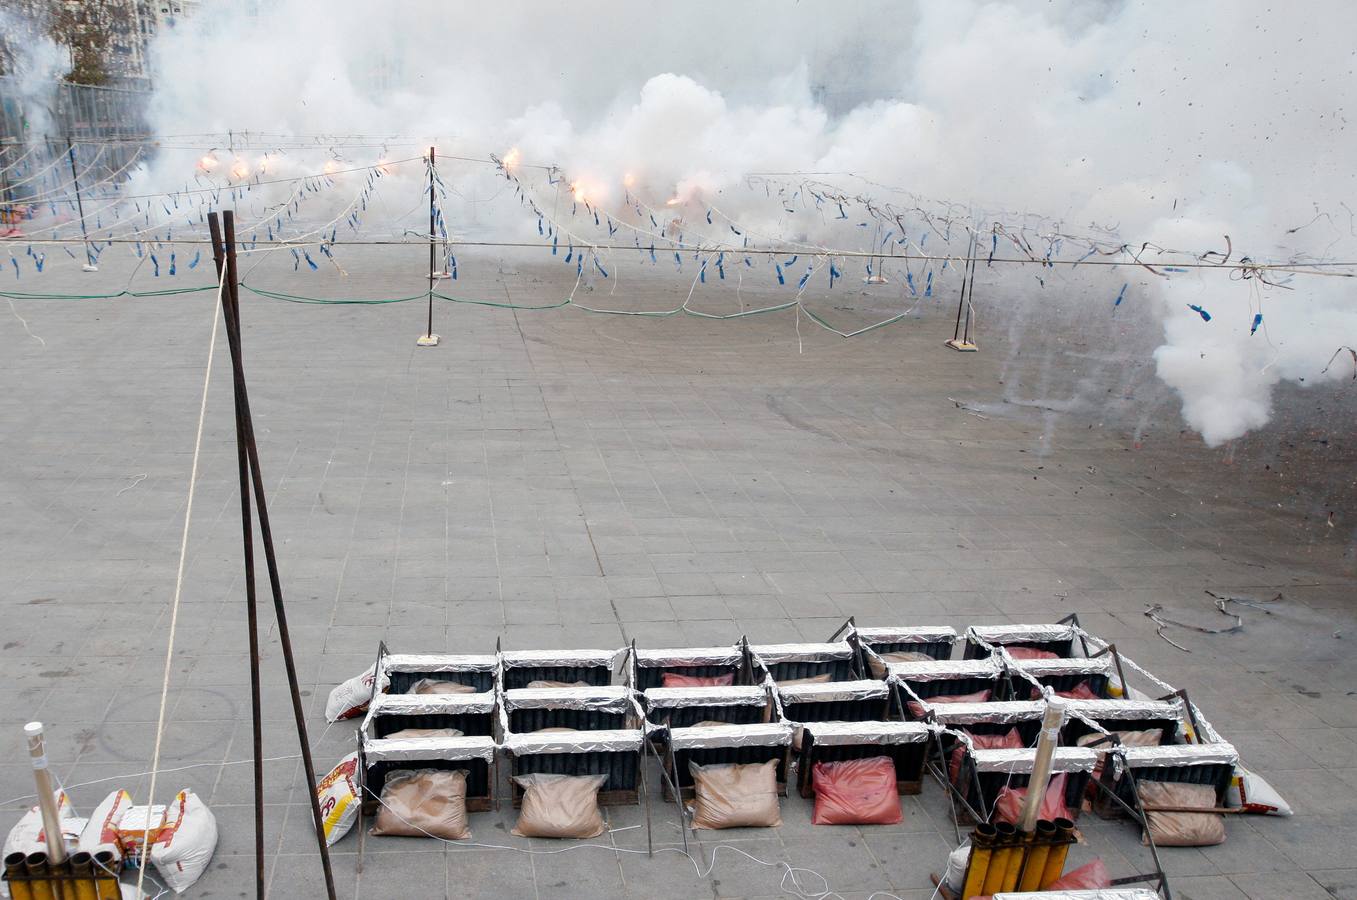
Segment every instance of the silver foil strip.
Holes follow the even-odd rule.
[[[563,666],[605,666],[611,670],[619,656],[627,652],[627,647],[614,650],[590,649],[569,650],[565,649],[504,651],[500,654],[506,668],[518,668],[532,666],[552,667]]]
[[[932,731],[921,723],[913,722],[809,722],[800,727],[814,736],[815,744],[828,746],[918,743],[926,740]]]
[[[739,646],[723,647],[673,648],[654,649],[650,648],[636,648],[635,659],[637,666],[643,668],[674,667],[692,667],[716,665],[738,666],[743,660],[743,651]]]
[[[845,642],[824,643],[772,644],[750,646],[751,652],[766,665],[772,665],[783,662],[826,662],[838,660],[851,659],[853,654],[851,646]]]
[[[494,692],[463,694],[418,694],[378,695],[370,706],[368,715],[474,714],[491,712],[495,704]]]
[[[642,692],[649,708],[675,708],[695,706],[721,706],[764,705],[768,698],[767,688],[762,685],[746,686],[715,686],[672,688],[655,687]]]
[[[501,746],[504,750],[515,755],[563,754],[597,752],[633,752],[641,750],[644,733],[639,729],[615,729],[588,731],[516,734],[506,734]]]
[[[923,699],[926,708],[931,710],[941,724],[958,726],[972,724],[1008,724],[1041,719],[1046,705],[1040,701],[1008,701],[969,703],[930,704]]]
[[[1110,699],[1084,700],[1080,699],[1065,699],[1065,705],[1070,716],[1081,716],[1096,720],[1180,720],[1182,715],[1181,705],[1177,702]]]
[[[442,654],[388,654],[382,657],[383,672],[478,672],[493,671],[497,668],[498,660],[494,654],[476,655]]]
[[[453,761],[469,759],[481,759],[492,763],[496,750],[496,743],[490,737],[429,737],[423,738],[380,739],[365,738],[363,742],[364,754],[368,763],[395,761]]]
[[[1005,655],[1006,662],[1009,667],[1035,677],[1062,675],[1115,675],[1115,663],[1110,655],[1096,658],[1069,658],[1016,660]]]
[[[941,641],[955,642],[958,636],[957,632],[949,626],[892,626],[882,627],[855,628],[854,632],[865,645],[892,643],[929,643]]]
[[[1012,624],[1006,625],[972,626],[967,628],[966,633],[968,637],[974,636],[980,643],[997,644],[1051,642],[1069,640],[1077,635],[1072,625],[1047,624]]]
[[[974,761],[977,771],[1028,774],[1032,773],[1036,754],[1035,748],[1025,749],[995,749],[971,750],[970,755]],[[1052,772],[1092,772],[1099,756],[1093,749],[1060,747],[1055,749],[1052,760]]]
[[[785,723],[713,726],[670,729],[668,741],[674,751],[685,750],[750,746],[790,746],[792,735],[792,726]]]
[[[506,710],[521,709],[576,709],[615,713],[625,713],[633,711],[630,689],[623,686],[599,686],[595,687],[547,688],[532,688],[512,689],[503,692],[503,704]]]
[[[857,680],[844,682],[830,682],[780,686],[777,689],[783,703],[827,702],[850,700],[884,699],[890,694],[886,682],[870,680]]]
[[[920,682],[961,678],[998,678],[1002,670],[997,660],[993,656],[982,659],[927,661],[887,662],[889,676],[904,680]]]
[[[1230,743],[1190,744],[1122,748],[1118,753],[1132,769],[1141,768],[1174,767],[1189,765],[1238,764],[1239,755]]]

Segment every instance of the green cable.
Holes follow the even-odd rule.
[[[526,305],[495,301],[455,297],[434,291],[433,296],[447,302],[513,310],[536,311],[557,309],[569,306],[594,314],[665,318],[679,314],[707,320],[724,321],[786,310],[800,305],[800,300],[727,314],[708,313],[681,306],[668,310],[645,310],[637,311],[596,308],[579,304],[568,298],[556,303],[540,305]],[[215,284],[197,287],[175,288],[141,292],[124,290],[116,293],[85,295],[0,291],[0,297],[18,300],[99,300],[124,297],[139,298],[156,298],[215,290]],[[284,302],[314,305],[381,305],[410,302],[425,298],[427,293],[395,298],[324,298],[296,295],[254,287],[243,282],[239,285],[257,296]],[[908,313],[902,313],[877,323],[849,332],[840,330],[809,309],[801,305],[801,311],[817,325],[843,338],[851,338],[893,324],[907,317]]]
[[[376,305],[400,303],[421,299],[428,295],[423,294],[406,297],[365,299],[359,298],[324,298],[308,297],[277,292],[251,286],[242,282],[240,286],[259,296],[286,302],[319,305]]]

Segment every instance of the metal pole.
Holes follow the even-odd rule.
[[[428,158],[429,224],[429,259],[426,332],[417,339],[417,346],[426,347],[437,346],[441,338],[432,332],[433,304],[433,297],[435,282],[438,276],[436,269],[436,251],[435,230],[436,226],[435,185],[435,173],[436,151],[434,146],[430,146]]]
[[[243,385],[243,373],[233,365],[233,375],[236,411],[235,417],[241,512],[249,649],[252,720],[255,821],[255,869],[256,897],[263,900],[265,892],[262,730],[257,605],[248,455],[240,406]],[[230,253],[224,251],[216,213],[209,213],[208,220],[218,278],[225,270],[225,279],[234,286],[236,280],[236,264],[233,213],[228,211],[223,214],[226,245],[230,247]],[[233,362],[240,353],[238,324],[233,302],[222,303]]]
[[[229,291],[223,293],[223,300],[231,305],[230,324],[233,369],[239,389],[238,399],[259,522],[280,640],[306,779],[314,826],[325,879],[328,900],[335,900],[336,895],[328,848],[325,841],[322,816],[315,790],[316,778],[296,672],[296,666],[288,626],[267,505],[240,350],[239,287],[230,277],[232,270],[228,268]],[[234,243],[228,241],[226,251],[229,266],[235,251]]]
[[[87,260],[82,270],[88,272],[96,272],[97,268],[89,244],[77,172],[75,152],[72,139],[67,135],[68,157],[71,169],[74,188]]]
[[[1034,832],[1051,773],[1053,756],[1058,742],[1059,732],[1065,721],[1066,705],[1062,698],[1052,696],[1046,700],[1046,707],[1041,725],[1032,773],[1029,781],[1027,793],[1018,824],[1019,831],[1026,835]]]
[[[428,315],[426,335],[432,335],[432,302],[436,268],[435,221],[435,183],[434,178],[435,156],[435,147],[431,146],[429,153],[429,276]]]
[[[50,865],[58,866],[64,862],[66,855],[59,815],[53,791],[52,781],[45,752],[42,722],[35,721],[26,724],[24,728],[33,769],[45,839],[48,849],[47,857]]]

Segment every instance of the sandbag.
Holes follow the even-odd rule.
[[[394,770],[387,775],[382,789],[378,813],[370,835],[433,837],[448,840],[465,840],[471,837],[466,806],[467,780],[465,770],[418,769],[414,770]]]
[[[990,700],[993,693],[991,689],[984,689],[980,691],[964,695],[948,695],[925,698],[925,702],[931,705],[953,703],[969,703],[986,702]],[[917,701],[908,701],[906,705],[913,718],[922,718],[924,714],[924,706]]]
[[[316,784],[316,793],[322,819],[322,825],[327,846],[331,846],[349,831],[358,815],[361,797],[358,782],[358,753],[354,752],[342,758],[338,764]]]
[[[1149,834],[1157,846],[1211,846],[1223,843],[1226,837],[1222,814],[1212,812],[1156,812],[1146,811],[1145,815]],[[1137,784],[1137,791],[1143,807],[1186,807],[1207,810],[1214,809],[1216,804],[1216,790],[1212,786],[1192,784],[1141,780]],[[1144,835],[1141,841],[1149,843]]]
[[[1006,786],[1001,788],[997,796],[991,820],[994,824],[1005,822],[1016,825],[1020,817],[1028,792],[1028,788],[1014,788]],[[1038,818],[1052,820],[1059,818],[1073,818],[1065,804],[1065,797],[1067,776],[1064,772],[1051,777],[1046,791],[1043,796]]]
[[[215,851],[218,835],[215,818],[204,802],[192,791],[187,789],[178,793],[165,811],[161,827],[153,833],[150,846],[150,860],[166,885],[176,893],[181,893],[197,881],[207,868]]]
[[[46,837],[43,827],[40,807],[34,806],[12,827],[3,845],[3,857],[15,852],[31,853],[38,852],[47,852]],[[58,790],[53,793],[57,806],[57,814],[62,826],[63,841],[68,847],[78,840],[81,833],[87,824],[87,820],[76,816],[69,800],[64,791]]]
[[[1057,690],[1053,691],[1054,696],[1067,699],[1086,700],[1092,700],[1103,699],[1091,687],[1088,682],[1084,681],[1067,690]],[[1045,694],[1041,688],[1033,686],[1030,697],[1034,700],[1041,700]]]
[[[449,681],[427,678],[414,681],[407,693],[419,695],[439,695],[476,693],[475,686]]]
[[[817,763],[813,766],[812,777],[815,799],[812,821],[814,825],[886,825],[899,823],[902,819],[895,766],[891,758],[880,756],[869,758]]]
[[[535,773],[513,777],[513,781],[524,789],[519,819],[511,833],[525,837],[589,839],[601,834],[607,829],[596,801],[598,792],[607,779],[606,775],[571,776],[555,774]]]
[[[784,687],[798,685],[827,683],[831,681],[831,673],[823,673],[819,675],[789,679],[780,680],[776,682],[780,687]]]
[[[728,673],[712,676],[694,676],[668,672],[663,672],[660,685],[665,688],[682,687],[727,686],[732,685],[734,681],[734,673]]]
[[[874,678],[883,679],[888,675],[888,663],[895,662],[912,662],[916,661],[927,662],[934,661],[934,657],[927,654],[915,651],[896,651],[881,653],[873,652],[866,655],[870,671]]]
[[[776,780],[777,762],[775,758],[762,763],[701,766],[694,762],[689,763],[695,790],[693,828],[721,829],[736,827],[779,827],[781,822]]]
[[[1226,796],[1226,805],[1230,807],[1242,807],[1246,813],[1282,816],[1293,816],[1293,809],[1267,781],[1257,774],[1241,766],[1237,766]]]
[[[460,737],[464,734],[461,730],[453,728],[406,728],[387,734],[384,739],[400,739],[442,737]]]
[[[1095,890],[1112,887],[1112,881],[1106,866],[1100,857],[1082,866],[1066,873],[1046,887],[1044,891],[1071,890]]]
[[[1000,734],[974,734],[963,729],[964,733],[970,736],[973,749],[1022,749],[1025,745],[1020,734],[1016,728],[1011,728],[1008,732]],[[949,768],[949,781],[957,785],[961,767],[967,748],[964,742],[958,741],[950,753]]]
[[[1033,647],[1018,645],[1006,645],[1005,649],[1013,660],[1032,660],[1060,658],[1058,653]]]
[[[950,853],[942,882],[951,893],[959,897],[963,893],[965,875],[970,861],[971,845],[969,838],[965,842]]]
[[[130,794],[126,790],[119,789],[110,793],[93,811],[80,835],[78,846],[79,850],[93,854],[105,850],[113,852],[116,858],[120,860],[124,857],[123,849],[118,840],[118,829],[123,817],[133,804]]]
[[[327,700],[325,713],[327,721],[333,723],[341,720],[355,717],[365,712],[374,691],[375,664],[362,673],[343,682],[333,689]],[[378,692],[385,690],[389,680],[383,675],[380,685],[376,687]]]
[[[1113,746],[1111,741],[1098,743],[1105,736],[1099,732],[1091,732],[1076,739],[1076,745],[1082,747],[1091,747],[1100,754],[1093,770],[1089,787],[1090,794],[1097,789],[1092,783],[1100,778],[1106,758],[1106,754]],[[1159,729],[1115,731],[1110,732],[1120,740],[1122,746],[1131,747],[1158,746],[1162,743],[1163,732]]]

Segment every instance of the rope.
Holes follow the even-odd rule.
[[[170,625],[164,667],[148,794],[148,808],[153,806],[165,721],[165,716],[180,602],[181,598],[194,498],[198,473],[203,433],[217,334],[221,317],[221,301],[226,269],[224,266],[217,287],[216,298],[213,308],[213,324],[210,338],[194,446],[174,592],[172,601]],[[141,896],[151,849],[149,838],[151,819],[148,814],[142,842],[143,856],[138,873],[136,896]]]

